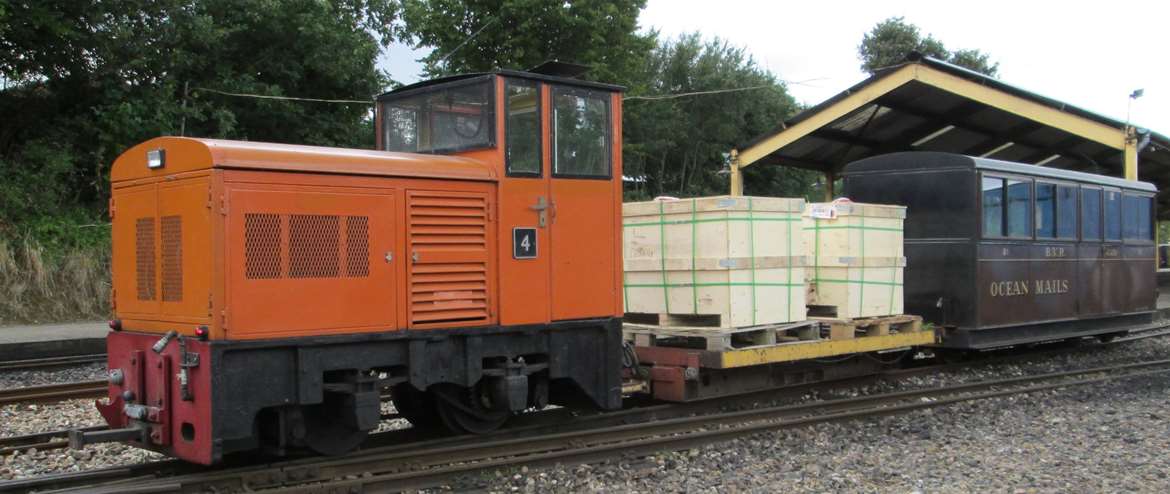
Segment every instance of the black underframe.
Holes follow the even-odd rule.
[[[265,408],[321,403],[323,396],[323,377],[328,371],[378,369],[422,389],[437,383],[474,384],[484,375],[483,359],[524,356],[529,361],[547,361],[551,403],[612,409],[621,407],[621,318],[612,317],[534,325],[427,330],[400,330],[391,332],[249,341],[215,341],[211,342],[213,461],[219,461],[224,453],[258,447],[253,428],[258,413]]]

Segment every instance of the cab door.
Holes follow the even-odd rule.
[[[617,147],[620,136],[618,119],[620,100],[614,97],[614,93],[553,84],[550,91],[549,118],[550,123],[551,271],[552,320],[591,318],[614,315],[618,308],[616,300],[621,267],[618,256],[620,239],[617,228],[620,199],[620,151]]]
[[[498,107],[502,108],[504,173],[499,182],[500,248],[498,252],[500,263],[500,325],[512,325],[545,323],[550,320],[550,240],[549,229],[551,210],[547,163],[548,121],[543,115],[545,105],[541,94],[542,84],[526,79],[502,78],[502,97]]]

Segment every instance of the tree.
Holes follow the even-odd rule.
[[[858,48],[858,53],[863,71],[873,73],[879,69],[902,63],[910,53],[915,51],[927,56],[942,60],[994,77],[998,71],[998,63],[991,63],[988,55],[976,49],[963,49],[952,52],[947,50],[944,44],[929,34],[923,37],[918,27],[905,21],[903,17],[891,17],[875,25],[871,31],[865,34]]]
[[[797,106],[782,82],[769,72],[759,67],[746,51],[717,38],[705,41],[697,32],[659,44],[649,55],[639,78],[644,82],[625,104],[625,127],[624,161],[626,175],[645,178],[627,188],[627,198],[642,199],[658,195],[695,196],[727,193],[728,178],[719,172],[729,161],[728,151],[774,128],[795,112]],[[812,177],[795,169],[757,166],[746,169],[748,193],[781,196],[804,195]]]
[[[346,99],[374,96],[388,81],[374,66],[380,45],[392,41],[397,7],[391,0],[258,0],[164,0],[120,2],[64,0],[0,2],[0,72],[8,85],[0,91],[0,181],[0,232],[73,215],[86,222],[104,208],[108,190],[107,171],[116,155],[137,142],[160,135],[185,135],[345,146],[373,146],[368,104],[344,105],[226,96],[209,90],[262,95]]]
[[[638,33],[637,17],[646,0],[555,2],[545,0],[403,0],[402,15],[405,25],[403,35],[418,45],[435,49],[423,60],[427,75],[436,76],[464,72],[486,71],[501,68],[525,70],[549,60],[558,60],[591,66],[586,78],[624,84],[643,55],[653,47],[654,33]]]

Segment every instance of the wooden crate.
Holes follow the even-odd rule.
[[[850,319],[898,314],[903,313],[903,274],[905,263],[903,255],[903,223],[906,211],[905,207],[836,201],[838,202],[809,204],[805,209],[802,230],[806,237],[811,265],[806,271],[808,282],[807,302],[810,316]]]
[[[624,292],[627,313],[642,313],[665,317],[718,316],[702,325],[729,328],[805,320],[805,247],[800,216],[804,206],[803,199],[719,196],[702,198],[626,203],[623,208]]]

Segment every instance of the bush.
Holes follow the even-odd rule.
[[[103,319],[109,316],[110,274],[109,242],[67,245],[62,244],[49,249],[32,235],[25,235],[20,238],[0,238],[0,324],[36,323]]]

